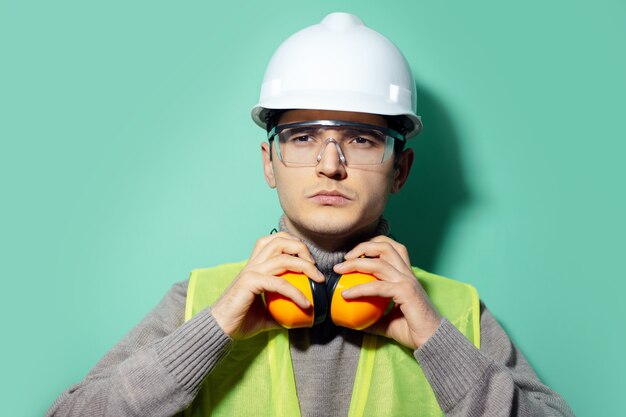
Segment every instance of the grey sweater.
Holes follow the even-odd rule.
[[[222,357],[228,354],[232,341],[217,324],[207,308],[185,323],[184,311],[188,281],[176,283],[156,307],[99,361],[82,381],[64,391],[47,412],[46,416],[178,416],[193,400],[202,382]],[[445,318],[434,335],[414,353],[433,389],[437,399],[446,416],[574,416],[560,396],[541,383],[529,364],[485,306],[481,302],[481,350],[477,349]],[[291,352],[302,417],[347,416],[362,336],[359,332],[327,325],[322,325],[309,329],[290,330]],[[327,253],[312,245],[308,245],[318,267],[325,275],[334,274],[332,267],[343,259],[344,252]]]

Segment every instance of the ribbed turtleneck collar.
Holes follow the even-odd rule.
[[[316,266],[324,275],[333,274],[333,266],[344,261],[344,255],[352,248],[331,252],[326,251],[309,241],[303,240],[310,252],[316,263]],[[381,216],[376,230],[370,237],[381,235],[388,235],[389,231],[389,225],[386,219]],[[279,226],[280,231],[290,232],[287,227],[285,217],[284,215],[280,217]]]

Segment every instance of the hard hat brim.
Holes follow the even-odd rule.
[[[347,111],[352,112],[376,114],[384,116],[404,116],[410,121],[405,138],[416,136],[421,130],[422,126],[421,117],[413,113],[406,113],[406,107],[388,100],[382,101],[379,97],[363,94],[327,91],[298,91],[296,92],[284,93],[277,97],[264,100],[253,107],[251,114],[252,118],[257,125],[267,130],[267,124],[266,117],[269,110],[307,109],[316,110]],[[306,96],[306,100],[301,99]]]

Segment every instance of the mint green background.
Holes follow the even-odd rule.
[[[152,308],[174,282],[185,279],[190,269],[248,257],[255,240],[273,229],[281,212],[274,193],[263,181],[258,148],[264,133],[250,121],[249,110],[256,101],[265,65],[277,45],[294,31],[317,22],[329,11],[351,11],[393,40],[404,52],[416,75],[425,131],[413,144],[418,162],[404,194],[393,199],[388,211],[396,237],[409,245],[414,263],[440,274],[471,282],[546,383],[562,394],[579,416],[624,416],[626,319],[624,311],[625,247],[624,144],[626,5],[624,1],[550,2],[302,1],[246,2],[88,2],[0,1],[0,158],[1,377],[2,415],[39,416],[66,387],[80,380],[97,360]]]

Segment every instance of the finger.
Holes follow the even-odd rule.
[[[257,285],[256,290],[260,292],[272,292],[280,294],[290,299],[303,309],[311,308],[311,303],[301,291],[286,280],[278,277],[265,275],[260,277],[260,278],[256,283]]]
[[[379,235],[371,239],[372,242],[381,242],[390,244],[401,257],[407,266],[411,268],[411,263],[409,253],[407,248],[402,244],[388,237],[389,236]]]
[[[358,268],[367,268],[372,264],[371,268],[376,268],[376,264],[371,262],[380,262],[384,264],[392,266],[396,271],[413,276],[413,273],[409,265],[407,265],[397,252],[387,244],[381,243],[368,243],[369,248],[365,246],[361,248],[365,248],[370,249],[362,253],[364,254],[357,257],[351,256],[348,258],[346,255],[346,261],[341,263],[347,265],[354,265]],[[344,269],[341,273],[350,272],[349,269]],[[364,261],[368,259],[372,261]],[[364,272],[371,272],[369,271],[361,271]]]
[[[394,299],[397,298],[398,286],[384,281],[377,281],[356,285],[355,286],[341,292],[342,297],[345,299],[355,299],[363,297],[369,297],[374,296]]]
[[[276,255],[285,254],[294,255],[313,263],[315,262],[308,249],[304,243],[298,239],[281,237],[276,237],[265,245],[258,253],[255,258],[255,263],[262,262]]]
[[[399,283],[393,283],[382,281],[378,281],[357,285],[341,292],[342,297],[347,300],[373,296],[389,298],[396,304],[396,308],[400,309],[405,317],[410,316],[417,320],[425,314],[431,314],[435,310],[428,298],[421,288],[407,282]]]
[[[400,261],[405,265],[410,266],[410,262],[408,252],[404,246],[384,236],[381,236],[374,238],[379,240],[371,240],[366,242],[362,242],[346,254],[345,258],[348,259],[364,256],[369,257],[387,257],[392,256]]]
[[[406,271],[400,271],[393,265],[389,264],[386,260],[379,258],[358,258],[354,259],[351,259],[334,266],[334,271],[339,274],[344,274],[352,272],[360,272],[373,275],[383,281],[396,282],[406,281],[407,277],[406,266],[403,264],[399,265]],[[411,280],[414,280],[412,273],[411,276],[410,274]]]
[[[313,263],[295,256],[285,254],[281,254],[270,258],[264,262],[253,266],[254,270],[261,272],[268,275],[279,275],[289,271],[291,272],[302,273],[315,281],[321,283],[325,281],[324,275],[317,269]]]
[[[277,238],[289,239],[296,240],[300,240],[286,232],[279,232],[274,234],[273,234],[262,237],[257,240],[253,249],[250,259],[254,258],[258,255],[260,251],[272,241]]]
[[[379,258],[384,259],[395,267],[400,270],[406,270],[410,265],[410,261],[402,257],[402,255],[397,251],[395,247],[388,242],[375,242],[370,241],[361,243],[345,255],[345,259],[348,260],[362,257]]]

